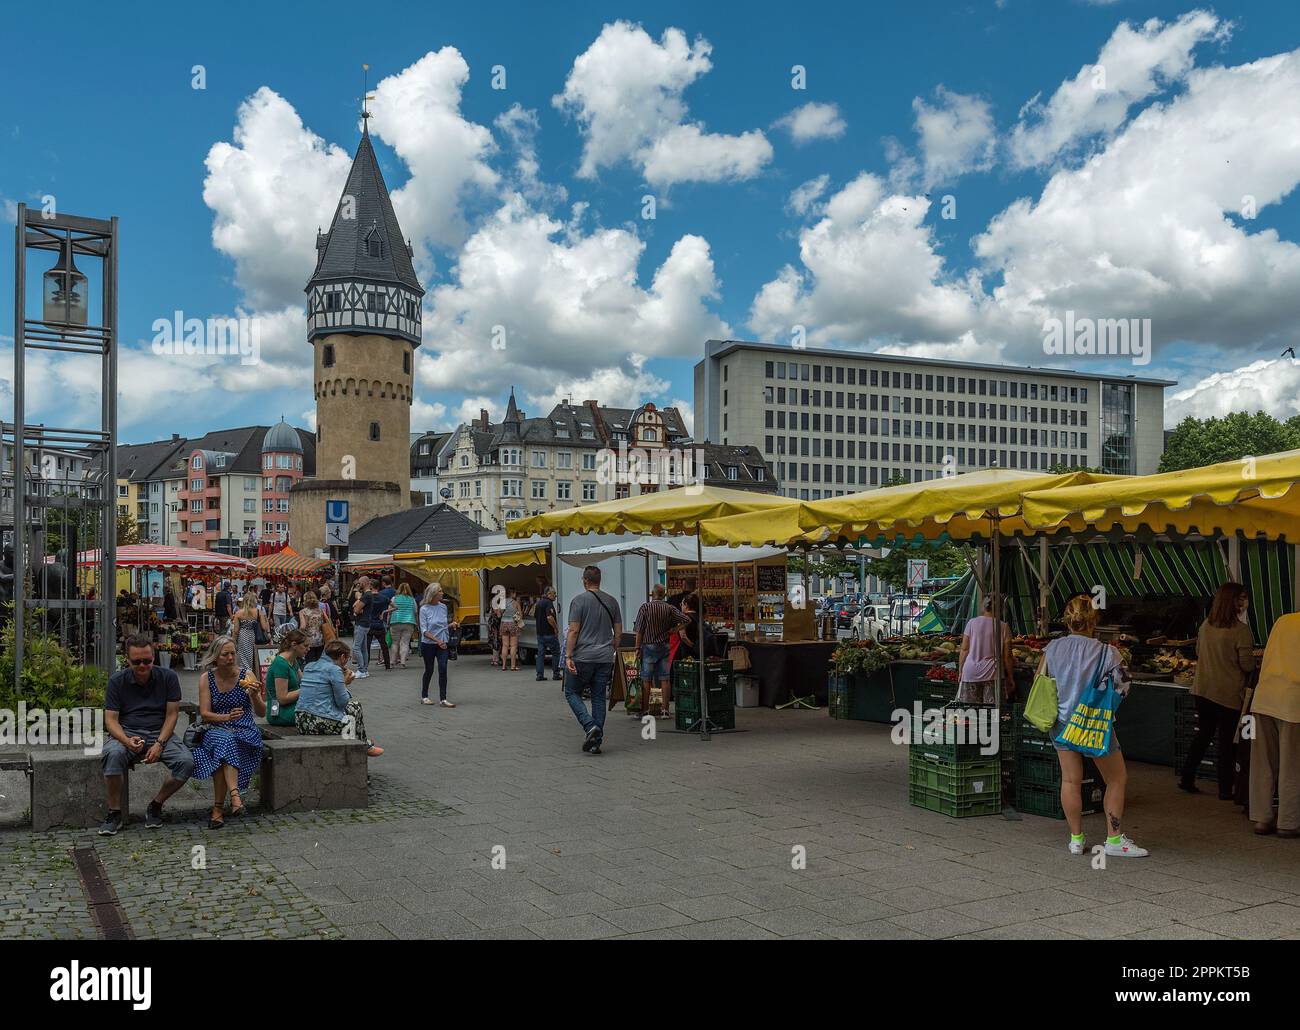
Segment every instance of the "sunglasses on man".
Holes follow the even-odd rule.
[[[130,659],[128,663],[132,666],[152,666],[155,660],[151,657],[147,658]]]

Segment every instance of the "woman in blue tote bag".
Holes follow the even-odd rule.
[[[1122,659],[1115,648],[1094,639],[1098,616],[1091,597],[1082,594],[1070,600],[1062,616],[1070,635],[1051,641],[1045,649],[1047,674],[1055,679],[1058,693],[1058,722],[1051,732],[1062,772],[1061,802],[1071,834],[1068,847],[1071,854],[1082,855],[1086,850],[1082,824],[1082,797],[1083,755],[1056,741],[1084,693],[1108,676],[1118,677]],[[1107,753],[1093,758],[1105,782],[1104,810],[1107,823],[1105,855],[1116,857],[1144,857],[1150,854],[1121,832],[1121,822],[1124,810],[1127,770],[1119,744],[1112,730]]]

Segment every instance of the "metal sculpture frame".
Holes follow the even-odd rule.
[[[116,666],[115,611],[116,494],[118,218],[105,220],[33,210],[19,204],[15,232],[14,421],[2,426],[3,442],[12,448],[12,468],[4,469],[5,486],[12,489],[12,519],[4,518],[0,528],[12,549],[12,596],[15,627],[14,670],[16,692],[21,696],[25,649],[33,633],[51,634],[84,663],[110,673]],[[27,358],[33,350],[100,358],[101,392],[99,427],[87,429],[27,425]],[[88,295],[98,285],[100,296],[99,324],[74,325],[69,321],[27,317],[28,251],[65,253],[99,262],[100,277],[87,276]],[[71,467],[61,475],[47,454],[50,449],[71,450],[87,458],[85,475],[79,478]],[[47,537],[52,513],[64,528],[64,554],[48,554]],[[81,569],[78,558],[81,551],[98,552],[95,597],[87,598],[91,568]]]

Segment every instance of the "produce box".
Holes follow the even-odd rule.
[[[1060,804],[1060,784],[1050,785],[1027,783],[1022,779],[1018,779],[1016,789],[1016,809],[1023,813],[1064,820],[1064,813]],[[1085,781],[1082,786],[1083,815],[1102,813],[1103,809],[1104,786],[1099,782],[1092,783]]]
[[[1001,810],[1004,788],[1002,766],[997,756],[948,762],[940,760],[928,751],[929,745],[914,745],[909,748],[909,801],[912,805],[956,818],[998,814]]]
[[[722,694],[732,699],[730,703],[734,705],[734,690],[732,662],[728,660],[710,660],[705,663],[705,689],[709,691],[711,707],[714,694]],[[692,660],[683,660],[674,664],[672,672],[673,678],[673,697],[675,701],[687,693],[694,695],[698,692],[698,664]]]
[[[735,730],[735,711],[734,706],[716,711],[711,706],[708,717],[712,730]],[[698,710],[694,711],[687,710],[682,705],[677,705],[675,716],[675,725],[678,730],[689,731],[698,731],[698,725],[699,715]]]
[[[966,760],[953,763],[942,761],[914,746],[909,751],[909,785],[919,786],[949,794],[979,796],[995,794],[999,791],[1001,772],[1000,760],[995,756],[977,761]]]

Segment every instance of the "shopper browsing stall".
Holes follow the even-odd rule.
[[[986,596],[983,605],[983,614],[968,621],[964,631],[958,661],[959,686],[956,700],[969,703],[994,704],[998,703],[997,678],[997,651],[1001,649],[1004,696],[1009,700],[1015,697],[1014,670],[1015,666],[1011,648],[1011,629],[1002,619],[995,620],[991,614],[992,597]]]
[[[1250,782],[1250,817],[1255,824],[1255,832],[1263,835],[1275,831],[1281,837],[1300,837],[1300,613],[1280,616],[1269,635],[1251,708],[1255,735],[1251,749]],[[1279,798],[1275,814],[1273,806],[1274,790]]]
[[[1121,656],[1115,648],[1094,638],[1099,615],[1089,596],[1071,598],[1062,616],[1070,635],[1050,642],[1044,650],[1045,674],[1054,679],[1058,703],[1057,725],[1051,731],[1062,773],[1061,802],[1071,834],[1069,849],[1071,854],[1083,854],[1086,849],[1082,823],[1083,754],[1058,741],[1085,692],[1108,677],[1119,677],[1122,665]],[[1105,782],[1104,809],[1108,832],[1104,849],[1106,855],[1117,857],[1144,857],[1150,854],[1121,832],[1128,772],[1117,740],[1112,730],[1107,753],[1092,757]]]
[[[1197,640],[1197,664],[1191,691],[1195,701],[1198,723],[1178,785],[1183,791],[1199,793],[1195,780],[1196,771],[1211,741],[1217,738],[1218,797],[1222,800],[1232,801],[1235,772],[1235,735],[1248,678],[1256,666],[1253,637],[1245,620],[1249,602],[1246,588],[1238,583],[1224,583],[1216,592],[1209,615],[1200,627]]]

